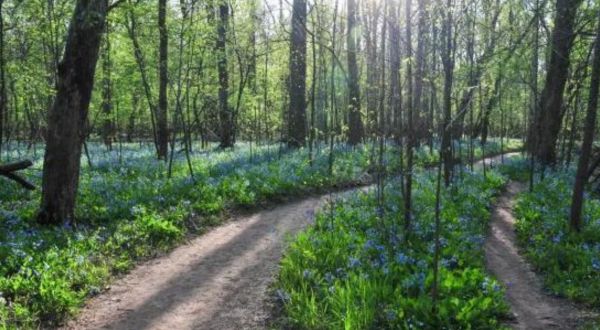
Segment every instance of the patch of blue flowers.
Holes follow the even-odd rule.
[[[569,221],[571,198],[574,174],[574,168],[569,168],[547,172],[543,181],[536,183],[532,192],[524,192],[518,198],[515,210],[515,214],[517,218],[516,229],[519,241],[525,252],[527,258],[542,275],[546,285],[552,292],[596,307],[600,306],[600,221],[600,201],[586,192],[583,215],[583,230],[579,233],[574,232],[569,229]]]
[[[397,181],[390,182],[386,188],[385,206],[380,214],[374,193],[358,193],[330,205],[317,215],[316,223],[298,236],[288,249],[282,262],[277,284],[278,292],[286,292],[285,300],[280,298],[284,312],[280,321],[284,326],[315,329],[438,329],[462,328],[485,329],[500,328],[500,320],[507,312],[503,290],[495,280],[486,275],[483,260],[483,238],[486,232],[490,206],[494,195],[504,184],[504,178],[492,171],[486,178],[480,173],[467,173],[461,182],[443,192],[441,277],[438,313],[432,313],[433,303],[431,297],[434,225],[435,177],[427,171],[417,171],[417,187],[414,192],[415,212],[409,240],[404,240],[402,197]]]

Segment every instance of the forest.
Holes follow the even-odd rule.
[[[600,2],[589,0],[0,0],[0,329],[600,329],[600,140],[596,135],[600,76]]]

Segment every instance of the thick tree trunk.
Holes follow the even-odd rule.
[[[536,119],[537,130],[534,153],[536,158],[545,165],[553,165],[556,161],[556,144],[562,123],[563,113],[562,109],[564,89],[568,75],[570,60],[570,52],[574,38],[574,28],[576,13],[579,6],[582,0],[557,0],[556,7],[556,13],[551,43],[550,62],[549,60],[545,85],[539,100],[540,104]]]
[[[169,140],[167,106],[168,107],[167,91],[168,79],[168,33],[166,25],[166,0],[159,0],[158,12],[159,38],[159,95],[157,113],[156,117],[157,121],[158,159],[167,160],[168,154],[168,144]]]
[[[227,52],[226,46],[228,22],[229,22],[229,6],[227,2],[222,0],[219,5],[219,18],[216,47],[218,55],[219,97],[219,109],[220,131],[220,148],[230,148],[234,146],[233,134],[233,114],[229,105],[229,78]]]
[[[89,105],[93,88],[96,65],[98,60],[100,44],[108,9],[108,0],[78,0],[75,9],[70,25],[64,55],[58,69],[57,91],[53,105],[49,112],[48,117],[47,139],[42,184],[42,200],[38,220],[41,224],[54,224],[69,223],[74,220],[74,210],[79,180],[80,162],[83,144],[87,131],[86,127]]]
[[[357,16],[356,12],[357,8],[355,0],[348,0],[348,10],[347,27],[348,31],[347,36],[347,47],[348,73],[349,107],[349,125],[348,142],[352,145],[356,145],[362,142],[364,133],[360,110],[361,106],[360,95],[360,90],[358,80],[357,52],[356,48],[358,32],[356,28]]]
[[[289,101],[288,146],[295,148],[305,145],[307,132],[306,113],[306,71],[307,67],[306,62],[307,45],[306,30],[307,5],[305,0],[293,0],[292,28],[292,38],[290,50],[290,54]]]
[[[594,58],[593,62],[591,80],[586,118],[585,124],[584,135],[578,167],[573,191],[570,218],[570,225],[572,230],[580,231],[582,226],[581,216],[583,205],[583,198],[584,186],[588,177],[588,171],[596,125],[596,121],[598,105],[598,97],[600,85],[600,20],[599,20],[594,50]]]

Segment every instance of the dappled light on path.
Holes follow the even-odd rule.
[[[296,232],[312,221],[313,210],[323,202],[326,198],[309,198],[304,200],[257,213],[226,224],[207,233],[176,249],[166,256],[148,262],[138,267],[123,279],[115,282],[109,292],[90,300],[78,319],[68,324],[67,329],[85,329],[94,328],[117,329],[210,329],[259,328],[264,326],[269,316],[269,305],[266,292],[276,273],[287,234]]]

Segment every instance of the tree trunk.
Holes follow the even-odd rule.
[[[540,105],[536,120],[537,130],[534,153],[536,158],[545,165],[554,165],[556,162],[556,144],[562,123],[563,113],[562,108],[564,90],[568,74],[570,59],[570,52],[574,38],[574,28],[576,13],[579,6],[582,0],[557,0],[553,34],[552,34],[550,58],[547,71],[546,82],[539,101]]]
[[[233,147],[233,114],[229,106],[228,100],[229,98],[229,78],[227,52],[226,46],[228,23],[229,25],[229,6],[227,1],[221,0],[219,6],[219,17],[220,19],[218,25],[216,48],[218,56],[219,96],[219,109],[220,131],[220,148],[229,148]]]
[[[289,101],[288,146],[295,148],[304,146],[306,139],[307,132],[306,113],[306,101],[305,97],[306,91],[306,71],[307,67],[306,62],[307,45],[306,30],[307,5],[305,0],[293,0],[292,27],[290,54]]]
[[[6,88],[5,69],[4,46],[4,24],[3,7],[4,1],[0,0],[0,157],[2,153],[2,148],[4,136],[5,119],[6,109],[6,101],[7,97]]]
[[[111,50],[109,25],[107,21],[105,35],[105,43],[104,52],[102,56],[102,70],[103,76],[102,85],[102,110],[104,118],[103,120],[102,135],[104,143],[109,150],[112,150],[112,141],[114,132],[112,118],[111,119],[112,105],[112,92],[111,69],[112,65],[110,55]]]
[[[400,77],[401,58],[400,39],[400,27],[398,21],[398,6],[394,3],[391,4],[390,23],[390,84],[389,113],[391,111],[390,130],[395,139],[398,141],[402,132],[402,103]]]
[[[593,62],[591,80],[586,118],[585,124],[584,135],[578,167],[573,191],[570,218],[570,225],[572,230],[580,232],[582,225],[581,217],[583,205],[583,198],[584,186],[587,180],[587,176],[596,125],[596,121],[598,104],[598,98],[600,83],[600,21],[599,21],[594,49],[594,58]]]
[[[167,161],[169,136],[168,127],[167,109],[168,105],[167,93],[168,75],[168,33],[166,25],[166,0],[159,0],[158,11],[159,9],[158,21],[160,38],[159,47],[159,95],[157,113],[156,117],[157,123],[158,158]]]
[[[419,73],[417,68],[417,77],[413,77],[412,70],[412,23],[411,19],[412,15],[412,0],[407,0],[405,9],[406,19],[406,64],[407,86],[406,92],[407,124],[407,138],[406,149],[407,169],[405,178],[404,201],[404,211],[405,231],[408,238],[410,230],[412,214],[412,186],[413,154],[413,149],[415,145],[415,132],[414,128],[415,122],[415,116],[418,111],[415,111],[415,105],[420,104],[420,92],[413,88],[413,78],[421,87]],[[418,95],[419,100],[415,99]]]
[[[360,90],[358,80],[358,70],[356,48],[358,32],[356,28],[357,16],[356,12],[357,8],[355,0],[348,0],[348,10],[347,27],[348,31],[347,36],[348,85],[349,101],[349,125],[348,142],[352,145],[356,145],[362,142],[364,133],[360,110],[361,105],[360,98]]]
[[[452,138],[451,134],[452,98],[452,92],[454,76],[453,37],[453,19],[451,7],[452,5],[452,0],[447,0],[446,16],[443,29],[443,35],[441,39],[443,43],[442,59],[444,71],[443,113],[443,121],[441,131],[442,135],[441,152],[441,156],[444,166],[444,180],[445,186],[449,186],[451,180],[453,168],[452,153],[451,146]]]
[[[93,88],[96,65],[98,60],[101,38],[108,10],[108,0],[78,0],[75,9],[70,25],[63,58],[58,69],[57,91],[53,105],[48,114],[47,140],[44,161],[44,168],[42,182],[42,200],[38,220],[42,224],[52,224],[71,223],[74,219],[74,210],[79,180],[80,162],[83,144],[87,131],[86,126],[89,105]]]

